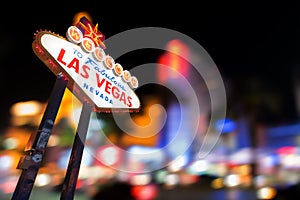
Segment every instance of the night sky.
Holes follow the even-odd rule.
[[[300,7],[296,2],[288,1],[277,2],[273,1],[208,1],[204,3],[200,1],[198,6],[187,1],[169,3],[167,6],[153,1],[140,1],[140,3],[120,3],[116,1],[62,1],[29,1],[20,2],[12,1],[2,8],[1,17],[0,48],[1,84],[0,123],[1,129],[9,124],[9,107],[19,101],[32,100],[47,101],[56,77],[50,71],[34,54],[31,46],[35,30],[50,30],[64,36],[67,29],[72,23],[72,18],[77,12],[86,11],[92,16],[93,22],[99,24],[99,29],[108,37],[126,30],[141,27],[162,27],[176,30],[189,36],[201,44],[215,62],[224,78],[228,79],[232,96],[228,96],[229,103],[244,98],[253,93],[258,95],[271,93],[278,100],[280,108],[276,113],[269,112],[278,122],[296,120],[295,101],[292,82],[292,76],[294,68],[300,68]],[[153,62],[152,58],[140,52],[135,64]],[[264,103],[268,106],[268,101]]]

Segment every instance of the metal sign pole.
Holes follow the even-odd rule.
[[[73,200],[77,182],[80,167],[82,158],[83,151],[90,119],[93,106],[87,103],[83,103],[83,105],[78,125],[74,141],[70,158],[62,190],[61,196],[60,200]]]
[[[57,77],[56,81],[49,99],[47,106],[40,124],[38,129],[36,133],[31,135],[26,147],[25,148],[25,155],[21,157],[18,165],[16,169],[22,169],[22,172],[20,176],[11,200],[25,200],[29,199],[38,171],[41,165],[44,153],[57,115],[68,81],[61,72]]]

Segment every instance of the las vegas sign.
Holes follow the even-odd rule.
[[[37,32],[32,46],[35,53],[55,75],[62,73],[68,78],[68,88],[77,98],[83,102],[94,103],[96,111],[132,111],[140,109],[140,100],[134,91],[138,86],[138,79],[127,70],[123,69],[122,65],[116,62],[110,55],[105,53],[104,35],[98,29],[98,23],[95,27],[87,18],[82,17],[76,25],[70,26],[66,32],[66,38],[60,36],[48,31],[41,31]]]

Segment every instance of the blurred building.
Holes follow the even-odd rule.
[[[166,90],[172,90],[169,94],[164,91],[159,92],[167,99],[164,103],[167,113],[167,121],[160,135],[158,146],[165,151],[168,161],[166,162],[171,162],[177,159],[180,160],[182,168],[192,161],[198,152],[207,129],[207,120],[209,113],[209,106],[208,94],[204,80],[194,71],[193,67],[189,61],[193,53],[190,49],[189,46],[179,39],[169,41],[166,45],[166,51],[158,58],[157,77],[159,83],[165,86]]]

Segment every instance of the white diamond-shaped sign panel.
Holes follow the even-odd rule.
[[[114,59],[109,55],[105,53],[103,46],[96,43],[89,37],[85,37],[83,33],[75,26],[71,26],[67,32],[67,39],[47,31],[42,31],[36,34],[33,44],[33,49],[36,54],[47,66],[55,75],[57,75],[62,72],[68,79],[68,87],[70,91],[82,101],[87,101],[92,102],[95,106],[96,111],[119,111],[121,110],[128,111],[138,110],[140,107],[140,100],[134,91],[138,86],[138,80],[135,76],[131,75],[129,71],[123,69],[122,65],[119,63],[115,63]]]

